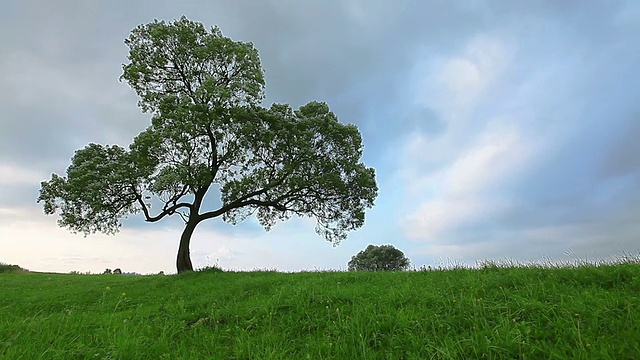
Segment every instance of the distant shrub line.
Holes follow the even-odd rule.
[[[28,270],[24,269],[17,265],[13,265],[1,262],[0,263],[0,273],[21,273],[28,272]]]
[[[330,272],[387,270],[392,271],[416,271],[421,272],[472,269],[487,271],[491,270],[511,268],[543,268],[550,269],[591,267],[625,265],[640,265],[640,254],[634,254],[625,251],[619,256],[609,259],[591,260],[575,258],[570,261],[553,262],[550,258],[542,261],[524,262],[509,259],[501,260],[482,260],[476,261],[475,266],[449,260],[436,265],[425,265],[409,267],[409,260],[398,250],[400,260],[405,261],[402,265],[395,268],[370,267],[363,266],[355,267],[353,259],[362,260],[363,256],[357,256],[366,253],[366,249],[352,258],[349,269],[345,270],[327,269],[318,269],[310,271],[304,270],[300,272]],[[17,265],[0,262],[0,273],[27,273],[31,271]],[[245,272],[243,271],[225,270],[217,263],[213,265],[209,265],[196,269],[195,272],[210,273],[235,272]],[[136,272],[124,272],[119,268],[113,269],[107,268],[101,274],[144,275]],[[273,268],[271,269],[256,269],[253,271],[278,273],[283,272]],[[91,275],[91,272],[72,271],[68,274],[85,275]],[[146,275],[165,275],[164,271]],[[373,260],[380,260],[377,256]],[[394,263],[388,261],[382,263]]]

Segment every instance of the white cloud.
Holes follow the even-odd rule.
[[[405,182],[406,195],[410,200],[406,202],[406,208],[410,209],[401,220],[406,236],[415,240],[442,241],[446,233],[499,213],[509,207],[509,197],[497,196],[497,189],[514,177],[531,158],[531,154],[536,144],[522,136],[518,115],[506,112],[500,116],[500,107],[492,114],[477,113],[476,108],[480,102],[495,102],[494,92],[499,88],[501,78],[511,67],[516,48],[503,39],[486,35],[480,35],[471,39],[460,53],[448,58],[420,64],[416,71],[423,79],[416,87],[416,104],[434,109],[449,125],[443,135],[431,139],[417,132],[404,144],[402,158],[407,159],[399,171]]]
[[[460,122],[464,124],[471,113],[486,94],[487,89],[501,78],[510,68],[516,50],[515,46],[504,39],[487,35],[480,35],[471,39],[460,53],[446,58],[440,57],[434,58],[428,54],[420,56],[425,59],[418,60],[413,75],[416,80],[414,97],[417,104],[436,109],[448,122]]]
[[[508,209],[510,199],[500,192],[501,188],[520,172],[532,157],[535,144],[529,143],[519,134],[517,128],[508,126],[503,119],[497,121],[484,132],[448,166],[434,172],[413,172],[406,187],[414,204],[416,199],[422,199],[403,220],[406,236],[415,240],[442,239],[445,233],[478,220],[490,217]],[[415,141],[407,144],[407,158],[413,159],[417,156],[411,152],[420,152],[421,145],[425,146],[422,138],[416,136]]]
[[[32,184],[37,183],[45,178],[47,175],[43,172],[35,171],[27,169],[13,165],[5,164],[0,163],[0,185],[13,185]]]
[[[160,231],[147,231],[125,230],[116,236],[110,236],[98,234],[85,237],[79,234],[72,234],[64,229],[58,228],[52,218],[30,220],[27,216],[21,219],[0,225],[0,253],[3,257],[0,261],[17,264],[33,271],[57,271],[61,272],[78,271],[102,272],[106,268],[120,268],[124,271],[133,271],[145,273],[171,270],[175,255],[175,235]]]
[[[463,103],[472,100],[482,88],[486,79],[482,75],[478,65],[467,59],[463,58],[453,58],[445,63],[442,67],[439,80],[445,87],[455,95],[454,99]]]
[[[19,265],[33,271],[45,271],[64,272],[76,271],[98,273],[107,268],[121,268],[124,272],[156,273],[160,271],[175,273],[175,259],[182,227],[168,228],[149,223],[149,227],[125,228],[114,236],[95,234],[85,237],[80,234],[74,234],[57,226],[53,217],[34,218],[34,214],[21,213],[7,209],[0,209],[0,217],[14,220],[0,224],[0,261]],[[231,270],[276,269],[286,271],[344,268],[353,251],[350,247],[335,247],[316,235],[306,219],[296,220],[292,219],[269,232],[263,232],[256,236],[224,233],[201,225],[193,235],[190,248],[194,269],[217,264],[223,268]],[[219,221],[215,225],[225,227],[229,225]]]
[[[480,135],[476,143],[451,165],[443,176],[448,189],[447,195],[462,197],[484,191],[506,178],[523,159],[525,150],[523,140],[517,131],[505,129],[500,129],[496,131],[490,131]]]
[[[23,217],[29,215],[29,212],[23,209],[1,208],[0,206],[0,218],[4,219],[15,218]]]

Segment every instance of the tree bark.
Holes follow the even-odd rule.
[[[192,263],[190,257],[190,252],[189,248],[192,235],[198,223],[190,218],[181,236],[177,257],[176,266],[177,264],[177,273],[183,273],[189,271],[193,271]]]

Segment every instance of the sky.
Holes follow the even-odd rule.
[[[216,265],[229,270],[277,269],[281,271],[344,270],[351,257],[369,245],[391,244],[404,252],[414,266],[473,265],[479,261],[552,262],[613,259],[625,253],[640,254],[640,41],[640,1],[585,1],[563,0],[534,1],[302,0],[80,1],[6,0],[0,6],[0,262],[16,264],[33,271],[72,272],[101,272],[107,268],[140,273],[175,272],[175,257],[183,224],[178,217],[147,225],[140,216],[125,219],[122,231],[115,236],[74,234],[57,226],[55,216],[44,215],[41,204],[36,203],[41,181],[50,179],[51,173],[64,174],[74,151],[92,143],[128,145],[151,121],[138,107],[135,92],[119,79],[129,51],[123,41],[134,27],[157,19],[171,21],[183,15],[208,27],[216,25],[231,39],[253,43],[259,52],[267,83],[265,107],[277,101],[297,107],[314,100],[326,102],[342,122],[358,125],[364,140],[363,162],[375,169],[380,191],[375,206],[367,211],[365,225],[336,247],[314,233],[314,220],[295,218],[278,224],[267,233],[253,218],[233,227],[217,218],[198,225],[190,246],[195,268]]]

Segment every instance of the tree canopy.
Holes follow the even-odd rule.
[[[151,125],[133,139],[129,146],[90,144],[76,152],[64,177],[53,173],[50,180],[42,182],[38,201],[43,203],[45,214],[59,213],[58,224],[75,232],[115,234],[120,228],[122,219],[133,214],[142,214],[149,223],[177,214],[185,221],[185,228],[181,236],[176,266],[179,273],[193,269],[189,253],[189,243],[196,226],[202,221],[217,217],[235,225],[253,214],[267,231],[279,220],[285,220],[294,215],[316,218],[316,232],[335,245],[345,239],[348,232],[364,225],[365,209],[373,206],[378,191],[374,170],[361,162],[363,147],[361,134],[355,125],[341,123],[326,103],[313,101],[295,110],[286,104],[274,104],[269,107],[262,106],[265,82],[257,50],[249,43],[235,41],[223,36],[219,28],[206,29],[202,24],[183,18],[171,22],[157,21],[136,27],[125,41],[130,50],[121,78],[129,84],[139,96],[138,106],[151,116]],[[218,209],[207,209],[202,204],[212,185],[219,185],[221,205]],[[151,209],[150,202],[161,203],[160,209]]]
[[[397,249],[392,245],[382,245],[378,246],[370,245],[367,248],[361,251],[356,255],[352,257],[348,264],[349,271],[392,271],[407,270],[410,266],[410,260],[405,256],[403,252]]]

